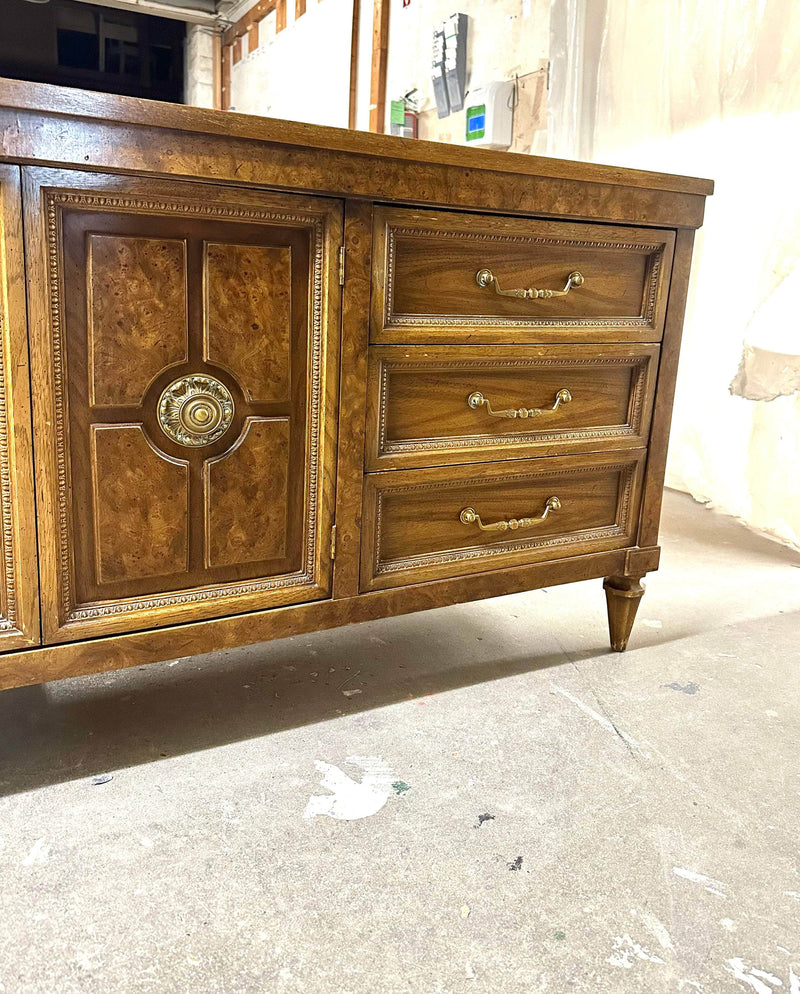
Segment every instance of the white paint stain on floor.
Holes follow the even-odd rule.
[[[725,885],[718,881],[703,874],[680,867],[675,866],[673,869],[674,874],[691,882],[702,885],[707,892],[717,895],[723,898],[727,896],[722,889]]]
[[[726,970],[731,973],[739,980],[751,987],[758,994],[773,994],[774,989],[783,987],[783,983],[779,978],[765,971],[747,965],[742,958],[732,958],[727,961]]]
[[[645,948],[633,941],[631,937],[627,933],[622,937],[614,937],[613,942],[614,953],[605,961],[613,965],[628,969],[633,967],[635,959],[661,964],[665,964],[665,960],[648,952]]]
[[[316,769],[323,774],[320,785],[332,793],[324,795],[315,795],[310,798],[304,812],[304,818],[312,818],[320,814],[342,820],[353,820],[372,816],[382,809],[393,791],[392,784],[398,779],[390,767],[379,757],[361,757],[353,756],[346,759],[346,763],[360,768],[363,772],[361,780],[354,780],[337,766],[321,761],[315,761]]]
[[[22,865],[29,866],[46,863],[50,854],[50,848],[45,843],[45,838],[41,837],[35,842],[28,854],[22,861]]]
[[[648,912],[641,912],[639,916],[647,929],[657,940],[663,949],[670,952],[674,952],[674,947],[670,936],[665,926],[653,915]]]

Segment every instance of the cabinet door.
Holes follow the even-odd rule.
[[[43,617],[46,639],[58,641],[198,619],[323,598],[329,595],[339,306],[337,251],[341,241],[341,206],[335,201],[177,183],[32,169],[25,170],[26,225],[35,272],[31,286],[34,339],[36,459],[40,499]]]
[[[0,652],[39,643],[39,609],[31,443],[31,423],[20,183],[19,167],[0,164],[0,559],[2,566],[0,577]]]

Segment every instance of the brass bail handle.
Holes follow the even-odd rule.
[[[560,510],[562,506],[560,499],[552,495],[546,502],[543,513],[536,517],[525,517],[518,519],[503,520],[488,524],[483,523],[478,513],[471,507],[466,507],[460,512],[459,519],[464,525],[477,524],[481,531],[495,531],[504,532],[508,530],[514,531],[530,527],[546,519],[550,513]]]
[[[511,289],[505,290],[501,289],[496,278],[489,269],[480,269],[476,275],[476,282],[481,287],[493,286],[495,291],[499,295],[523,299],[548,299],[554,297],[566,296],[572,289],[584,285],[585,279],[583,275],[577,271],[570,273],[563,290],[529,288],[525,289]]]
[[[485,407],[489,416],[512,419],[519,418],[524,419],[538,417],[546,413],[557,411],[560,405],[570,403],[572,399],[571,391],[563,387],[557,392],[553,406],[545,409],[537,408],[527,408],[496,410],[492,409],[489,399],[479,391],[472,392],[467,399],[467,404],[471,409],[476,410],[481,407]]]

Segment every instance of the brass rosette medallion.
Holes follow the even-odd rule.
[[[211,444],[223,435],[231,425],[234,413],[234,401],[227,387],[215,378],[203,375],[191,375],[175,380],[163,390],[158,403],[158,418],[161,429],[169,438],[181,445],[193,447]]]

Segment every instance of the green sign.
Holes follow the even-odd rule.
[[[483,138],[485,136],[486,120],[486,108],[484,103],[480,105],[467,107],[466,118],[466,139],[468,142]]]
[[[404,125],[405,121],[405,102],[402,100],[392,100],[390,107],[390,124]]]

